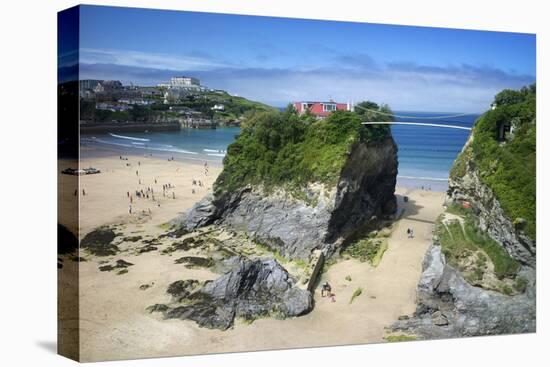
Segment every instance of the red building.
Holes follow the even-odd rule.
[[[332,112],[338,110],[351,110],[351,105],[347,103],[339,103],[332,101],[327,102],[294,102],[293,104],[295,108],[300,115],[304,113],[308,110],[314,115],[318,117],[324,117],[328,116]]]

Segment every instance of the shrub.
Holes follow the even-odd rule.
[[[360,286],[359,288],[356,289],[352,295],[352,298],[351,296],[349,304],[352,304],[353,301],[362,294],[363,290]]]

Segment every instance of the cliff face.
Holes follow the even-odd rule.
[[[448,204],[461,204],[464,202],[468,202],[479,219],[479,225],[482,230],[486,232],[496,241],[501,244],[510,255],[523,264],[534,268],[536,264],[536,241],[528,237],[518,225],[513,222],[515,218],[509,218],[505,213],[499,201],[489,187],[483,183],[480,178],[480,174],[471,156],[471,143],[474,136],[472,136],[462,152],[461,162],[464,166],[459,175],[454,173],[449,179],[449,186],[446,200]]]
[[[428,250],[423,263],[423,270],[417,292],[417,309],[413,318],[399,321],[393,325],[393,329],[415,333],[427,339],[440,338],[534,332],[536,331],[536,312],[535,273],[533,269],[524,267],[518,275],[527,279],[528,285],[524,293],[513,296],[507,296],[497,292],[485,290],[471,285],[465,281],[460,272],[447,264],[439,246],[436,241]]]
[[[257,241],[286,256],[297,259],[307,259],[314,249],[321,249],[329,257],[342,241],[360,227],[378,219],[382,216],[394,213],[397,207],[394,194],[397,171],[397,149],[393,137],[389,136],[382,140],[375,142],[358,142],[354,144],[341,171],[339,180],[335,187],[312,183],[306,188],[302,200],[280,188],[268,193],[259,185],[255,186],[251,185],[215,197],[211,195],[206,197],[198,203],[188,212],[176,221],[177,225],[190,230],[210,224],[226,225],[235,229],[244,231],[255,237]]]
[[[536,227],[535,204],[535,99],[534,88],[517,92],[517,97],[484,114],[477,122],[467,143],[451,169],[446,204],[461,207],[469,221],[462,218],[462,230],[465,234],[464,241],[469,241],[470,247],[468,251],[451,248],[445,232],[434,235],[433,242],[424,259],[423,270],[417,290],[417,308],[412,318],[404,318],[394,324],[393,329],[415,333],[425,338],[439,338],[533,332],[536,330],[536,243],[534,233]],[[479,275],[483,280],[486,259],[490,257],[493,270],[497,268],[493,260],[504,264],[504,257],[508,256],[519,263],[515,273],[501,273],[500,280],[515,281],[515,293],[511,286],[500,288],[503,293],[482,288],[478,278],[470,278],[467,274],[467,261],[473,252],[477,255]],[[498,250],[475,246],[485,234],[493,239]],[[513,126],[508,135],[501,135],[506,126]],[[514,92],[506,91],[496,96],[497,101],[503,96]],[[452,235],[445,224],[446,231]],[[469,232],[463,229],[469,226]]]

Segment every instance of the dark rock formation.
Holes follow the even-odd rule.
[[[140,254],[154,251],[158,250],[158,247],[151,245],[147,245],[138,249],[137,252]]]
[[[250,233],[260,242],[288,257],[294,258],[307,259],[314,249],[321,249],[327,255],[331,255],[339,244],[356,230],[381,216],[395,213],[396,203],[394,194],[397,171],[397,148],[392,138],[388,137],[381,142],[357,143],[352,149],[342,170],[338,184],[332,188],[312,183],[304,193],[308,200],[304,201],[281,189],[268,194],[260,187],[248,186],[232,192],[226,192],[215,197],[211,195],[204,198],[183,216],[174,222],[175,226],[186,230],[191,230],[211,224],[222,224]]]
[[[432,245],[427,252],[423,264],[423,272],[417,290],[417,308],[414,317],[397,321],[392,327],[394,331],[400,330],[419,335],[426,339],[440,338],[534,332],[536,328],[536,315],[534,271],[525,266],[519,274],[528,280],[528,285],[524,293],[513,296],[509,296],[475,287],[466,282],[458,271],[446,263],[440,245]]]
[[[122,239],[124,240],[122,241],[127,242],[136,242],[142,239],[142,236],[129,236]]]
[[[164,305],[156,305],[149,308],[150,312],[163,312],[165,317],[169,319],[186,319],[196,321],[200,326],[225,330],[233,325],[234,317],[240,317],[250,320],[264,316],[272,315],[283,318],[302,315],[310,311],[314,305],[310,292],[295,287],[295,280],[274,259],[262,259],[250,260],[240,259],[237,267],[214,281],[208,282],[199,290],[193,293],[187,294],[194,284],[185,281],[173,283],[168,290],[176,299],[185,303],[172,308]]]
[[[58,223],[58,227],[57,230],[58,236],[57,240],[58,244],[58,255],[72,253],[78,249],[78,240],[76,236],[69,230],[63,225]]]
[[[86,249],[91,253],[98,256],[105,256],[114,255],[119,252],[118,246],[111,244],[117,235],[111,228],[105,227],[101,227],[89,233],[81,240],[80,247]]]
[[[179,302],[188,297],[199,285],[199,280],[189,279],[187,280],[181,280],[171,283],[168,288],[166,292],[172,296],[177,302]]]
[[[129,267],[135,265],[131,263],[121,259],[120,259],[116,261],[115,265],[107,265],[101,266],[100,265],[99,270],[103,272],[106,271],[111,271],[117,269],[125,269]]]

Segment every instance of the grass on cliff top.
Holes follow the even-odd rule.
[[[450,173],[452,177],[460,178],[466,171],[467,165],[470,164],[479,171],[480,178],[493,192],[498,199],[505,213],[513,223],[521,223],[520,218],[525,219],[524,232],[532,239],[536,239],[536,88],[533,84],[518,91],[506,90],[498,94],[495,98],[498,108],[487,112],[478,119],[473,130],[473,140],[471,144],[457,159]],[[499,126],[504,123],[511,124],[514,128],[513,137],[504,142],[497,141]]]
[[[249,185],[261,185],[268,190],[281,186],[295,193],[304,189],[308,183],[321,183],[331,187],[337,184],[341,171],[354,144],[360,141],[383,140],[389,133],[389,128],[368,127],[361,124],[361,118],[353,112],[345,111],[335,111],[327,119],[319,120],[308,114],[299,116],[292,107],[282,112],[261,112],[253,114],[242,123],[241,132],[228,148],[224,162],[224,169],[214,184],[215,196]]]
[[[515,277],[519,268],[519,263],[510,256],[499,244],[478,228],[474,220],[472,213],[468,213],[464,217],[463,225],[456,221],[448,222],[446,226],[439,220],[436,226],[436,232],[439,237],[442,250],[448,263],[457,269],[461,269],[464,260],[479,250],[486,254],[494,265],[494,273],[499,279]],[[478,256],[479,271],[476,268],[476,272],[480,272],[484,264],[485,256]],[[455,213],[464,213],[464,209],[454,209],[449,211]],[[481,277],[482,273],[477,275]]]

